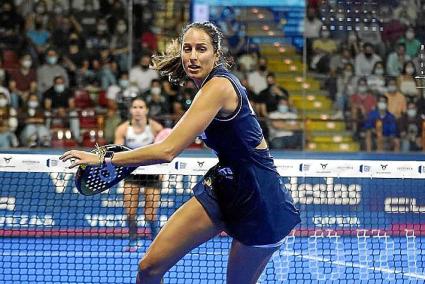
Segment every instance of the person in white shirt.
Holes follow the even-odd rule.
[[[260,92],[268,87],[267,81],[266,77],[268,73],[267,68],[267,62],[265,58],[259,58],[258,62],[257,69],[252,71],[248,73],[247,78],[249,85],[252,86],[254,92],[258,94]]]
[[[150,56],[146,54],[142,55],[139,61],[139,65],[134,67],[130,70],[129,77],[129,79],[131,83],[135,83],[139,88],[142,93],[148,90],[150,90],[149,89],[151,85],[151,81],[154,79],[158,79],[159,77],[157,70],[149,69],[150,61]]]

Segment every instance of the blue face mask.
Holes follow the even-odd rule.
[[[57,59],[58,60],[56,56],[51,56],[47,57],[47,63],[52,65],[57,63]]]
[[[287,105],[278,105],[278,110],[279,112],[284,113],[288,112],[289,109]]]

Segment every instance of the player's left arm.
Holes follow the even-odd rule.
[[[172,160],[189,145],[191,144],[198,135],[204,131],[220,110],[225,106],[229,105],[230,101],[236,100],[237,96],[233,87],[229,80],[225,78],[215,77],[199,90],[190,107],[176,125],[168,137],[159,143],[138,148],[130,151],[115,153],[111,163],[118,165],[134,165],[134,166],[155,164],[164,162],[168,162]],[[76,160],[72,167],[82,164],[98,164],[98,159],[96,155],[85,152],[72,150],[64,154],[61,159],[65,161],[71,158],[75,158]]]

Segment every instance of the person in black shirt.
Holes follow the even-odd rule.
[[[276,84],[275,75],[273,72],[269,72],[266,78],[268,87],[260,92],[259,96],[260,96],[262,101],[266,104],[267,113],[272,112],[277,110],[277,108],[278,102],[280,97],[284,97],[289,98],[289,94],[288,91],[281,87]]]

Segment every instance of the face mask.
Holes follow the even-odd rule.
[[[344,71],[344,75],[347,77],[351,77],[353,74],[353,72],[351,71]]]
[[[282,113],[286,113],[288,110],[289,109],[287,105],[278,105],[278,111]]]
[[[149,65],[143,65],[142,63],[141,67],[143,70],[147,70],[149,67]]]
[[[47,63],[53,65],[57,63],[57,57],[55,56],[50,56],[48,57],[47,58]]]
[[[151,89],[151,93],[155,95],[156,94],[157,95],[161,93],[161,88],[159,87],[152,87]]]
[[[348,38],[349,41],[356,41],[357,39],[356,35],[354,34],[350,34]]]
[[[410,67],[407,67],[406,69],[406,73],[410,75],[412,75],[414,72],[414,68]]]
[[[378,102],[377,106],[379,110],[384,111],[386,110],[387,106],[388,105],[384,102]]]
[[[393,85],[389,86],[388,86],[387,90],[389,91],[387,92],[394,93],[395,93],[397,89],[397,87]]]
[[[40,6],[37,6],[36,11],[38,14],[43,14],[45,11],[44,7]]]
[[[414,37],[414,32],[408,32],[406,33],[406,37],[408,40],[412,40]]]
[[[28,103],[28,107],[33,109],[37,108],[39,104],[38,105],[38,101],[29,101]]]
[[[122,80],[119,80],[119,85],[123,88],[127,88],[129,84],[129,81],[124,79],[120,79]]]
[[[358,92],[361,93],[366,93],[367,89],[367,87],[365,86],[359,86],[358,88]]]
[[[22,66],[26,68],[30,68],[32,64],[32,61],[30,60],[23,60],[22,62]]]
[[[263,65],[260,65],[259,68],[259,70],[263,72],[267,70],[267,66]]]
[[[63,84],[59,84],[54,86],[54,90],[58,93],[60,93],[64,92],[65,88],[65,85]]]
[[[363,54],[368,58],[371,58],[373,54],[368,52]]]
[[[107,26],[102,24],[103,25],[98,25],[97,27],[98,31],[103,32],[107,30]]]
[[[411,117],[416,117],[417,112],[416,109],[408,109],[407,112],[408,117],[413,118]]]
[[[384,70],[381,68],[379,68],[375,70],[375,74],[378,75],[383,75],[384,74]]]
[[[126,30],[126,25],[122,24],[121,24],[117,26],[117,31],[121,33],[124,33]]]
[[[4,107],[8,104],[8,100],[5,98],[0,98],[0,107]]]

